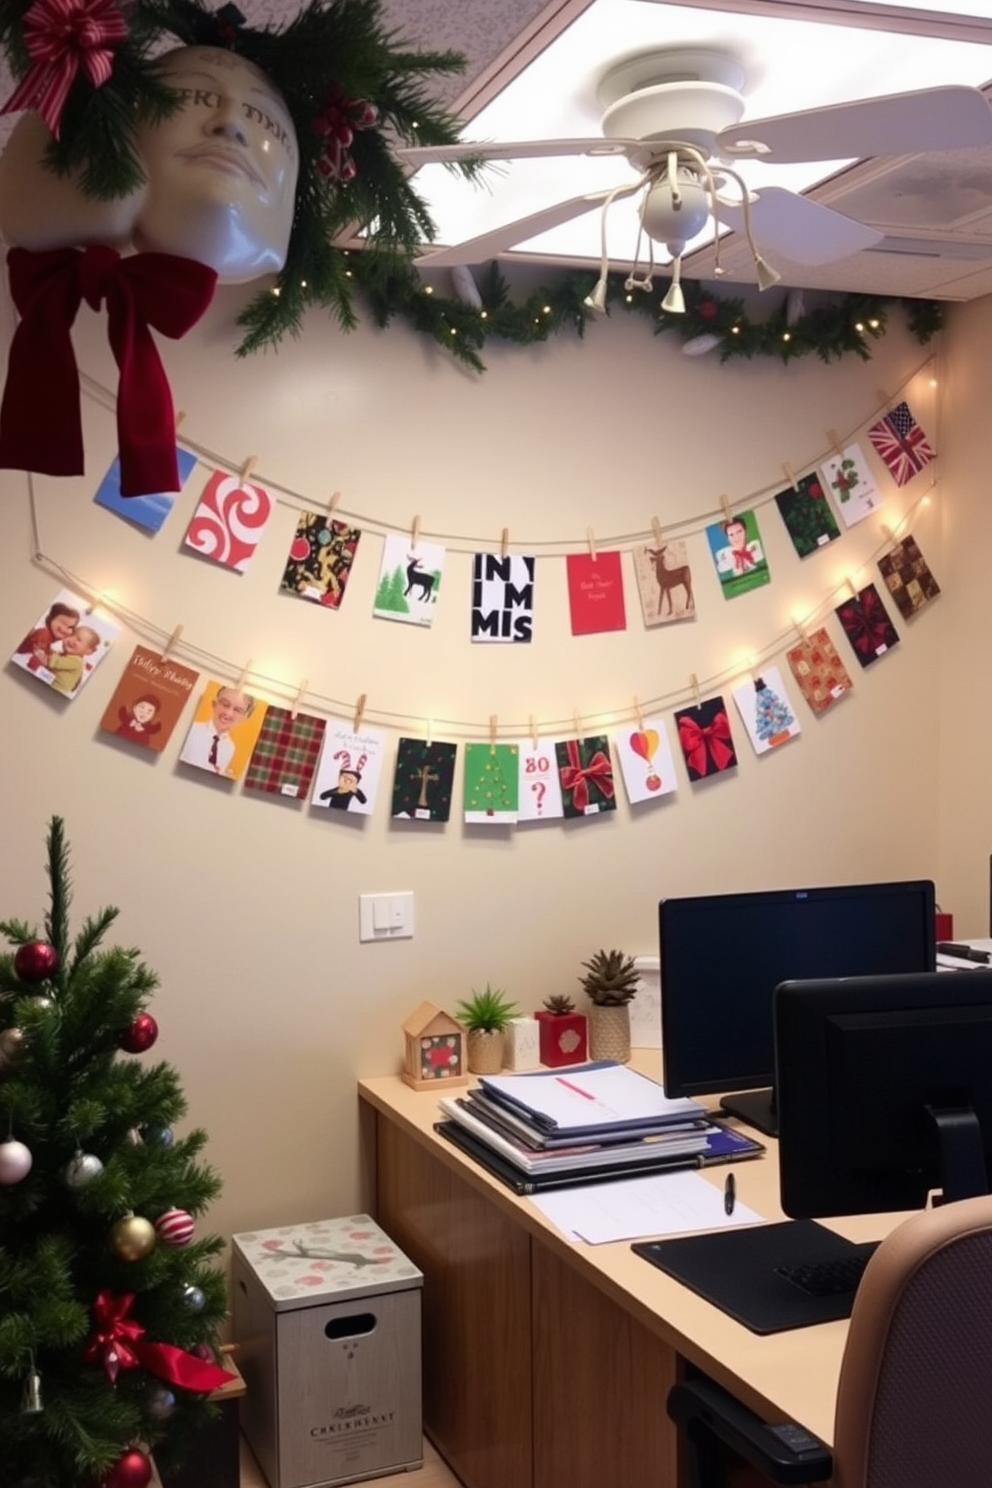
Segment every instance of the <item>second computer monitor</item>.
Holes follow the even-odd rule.
[[[913,880],[668,898],[659,905],[660,957],[664,1086],[669,1096],[721,1093],[724,1106],[769,1132],[775,1132],[772,994],[780,982],[797,979],[934,971],[935,967],[935,894],[931,880]]]

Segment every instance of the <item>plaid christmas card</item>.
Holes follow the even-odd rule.
[[[317,767],[326,724],[324,719],[279,707],[268,706],[245,776],[245,789],[297,798],[307,797]]]

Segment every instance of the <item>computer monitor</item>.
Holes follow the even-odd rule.
[[[774,994],[781,1202],[785,1213],[796,1219],[920,1209],[935,1190],[946,1201],[988,1193],[992,1161],[992,970],[968,970],[916,975],[877,976],[785,981]]]
[[[659,906],[663,1078],[666,1093],[673,1097],[725,1092],[721,1105],[772,1135],[776,1132],[772,1000],[775,987],[785,980],[868,974],[933,972],[935,967],[935,895],[931,880],[916,880],[667,898]]]

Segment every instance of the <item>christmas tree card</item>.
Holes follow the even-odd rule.
[[[354,815],[369,815],[375,807],[386,747],[386,735],[384,731],[370,727],[362,727],[357,731],[345,724],[327,723],[311,800],[312,806],[339,812],[346,811]]]
[[[820,627],[808,637],[803,637],[798,644],[788,649],[787,658],[794,677],[805,699],[815,714],[821,714],[852,689],[853,684],[836,648],[825,627]]]
[[[890,619],[875,585],[871,583],[835,608],[835,612],[862,668],[867,667],[898,643],[899,637]]]
[[[914,538],[908,536],[894,544],[890,552],[878,559],[878,566],[887,588],[903,618],[909,620],[941,591]]]
[[[674,716],[680,745],[691,783],[735,768],[738,762],[726,708],[722,696],[717,695],[698,704],[675,712]]]
[[[755,751],[759,755],[766,753],[800,734],[801,728],[789,699],[779,670],[775,667],[767,667],[760,674],[733,689],[733,696],[744,725]]]
[[[535,559],[528,556],[479,553],[473,556],[472,580],[471,637],[473,642],[529,643],[532,637],[534,604]]]
[[[66,699],[75,697],[106,654],[120,632],[120,627],[106,618],[95,614],[89,602],[68,589],[60,589],[17,646],[11,658],[13,663]]]
[[[883,460],[897,486],[902,487],[936,458],[936,452],[912,414],[907,402],[903,401],[869,428],[868,437],[873,447]]]
[[[633,551],[635,575],[641,602],[644,625],[649,628],[665,623],[695,617],[695,604],[686,543],[682,540],[669,539],[654,546],[637,546]]]
[[[94,495],[95,503],[150,533],[158,533],[173,507],[177,493],[160,493],[129,497],[122,496],[120,488],[121,475],[119,458],[115,458]],[[196,463],[196,456],[181,447],[176,447],[176,455],[180,486],[184,484]]]
[[[556,742],[555,749],[563,806],[563,814],[567,819],[615,811],[617,806],[612,762],[607,735],[597,735]]]
[[[677,783],[673,758],[664,721],[659,718],[649,718],[618,730],[612,738],[629,800],[632,805],[648,801],[661,799],[676,789]]]
[[[295,799],[304,799],[309,793],[315,774],[325,731],[325,719],[281,707],[270,705],[266,710],[245,775],[244,788]]]
[[[846,527],[850,528],[867,517],[878,508],[880,501],[877,485],[860,444],[852,443],[824,461],[820,468],[824,483],[832,495]]]
[[[216,470],[207,481],[184,538],[184,546],[224,567],[241,574],[247,570],[272,511],[272,498],[262,486]]]
[[[240,779],[250,759],[266,713],[266,705],[242,687],[218,681],[210,681],[199,701],[179,757],[181,762],[228,780]]]
[[[464,780],[463,785],[464,819],[467,823],[495,825],[516,823],[518,817],[519,783],[518,746],[511,743],[468,743],[465,748]]]
[[[525,822],[562,818],[564,813],[555,746],[554,742],[531,739],[518,742],[518,821]]]
[[[359,528],[320,513],[301,512],[280,585],[282,590],[331,609],[340,607],[355,557],[361,532]]]
[[[826,499],[824,488],[817,474],[809,474],[797,480],[795,484],[779,492],[775,497],[775,501],[798,556],[803,558],[840,537],[840,529]]]
[[[724,596],[728,599],[770,583],[770,572],[761,541],[757,518],[753,511],[743,511],[721,522],[708,525],[706,529],[707,540]]]
[[[433,623],[445,556],[444,546],[421,541],[414,542],[408,537],[392,535],[385,538],[373,610],[374,616],[426,627]]]
[[[440,742],[400,737],[393,789],[391,813],[393,817],[421,821],[447,822],[450,816],[457,745],[449,742]]]
[[[568,589],[572,635],[579,635],[622,630],[626,629],[626,621],[621,562],[621,555],[617,550],[593,555],[589,553],[570,554],[566,557]]]
[[[139,644],[134,650],[118,682],[100,722],[100,730],[156,753],[161,753],[171,736],[199,678],[198,672]]]

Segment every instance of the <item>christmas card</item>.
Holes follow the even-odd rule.
[[[835,608],[835,612],[862,667],[868,666],[898,643],[899,637],[890,619],[875,585],[870,584]]]
[[[281,707],[270,705],[266,710],[248,766],[244,784],[246,790],[254,790],[302,800],[308,795],[316,770],[325,731],[325,719]]]
[[[369,815],[373,810],[376,802],[386,746],[386,734],[380,729],[364,727],[357,731],[344,724],[327,723],[311,801],[311,805],[337,812],[346,811],[356,815]]]
[[[690,781],[697,781],[726,771],[737,766],[738,762],[725,704],[722,696],[715,696],[695,706],[676,711],[674,715],[680,745],[685,761]]]
[[[936,458],[936,452],[912,414],[907,403],[902,401],[868,430],[868,436],[872,445],[883,460],[897,486],[901,487]]]
[[[430,626],[433,622],[446,551],[442,545],[420,541],[413,543],[409,537],[392,535],[385,538],[373,612],[375,616],[422,626]]]
[[[518,748],[516,744],[482,743],[468,743],[465,748],[463,797],[464,803],[464,820],[468,823],[491,825],[512,824],[518,819],[519,782]]]
[[[890,552],[878,559],[878,566],[887,588],[903,618],[909,620],[941,591],[913,536],[908,536],[894,544]]]
[[[571,554],[566,557],[572,635],[579,635],[622,630],[626,628],[625,609],[620,552],[613,551],[596,554]]]
[[[675,790],[677,783],[673,758],[664,721],[659,718],[649,718],[618,730],[612,738],[630,804],[660,799]]]
[[[770,573],[762,545],[756,515],[752,510],[736,514],[725,521],[707,526],[706,535],[724,596],[728,599],[770,583]]]
[[[518,821],[523,822],[557,819],[564,815],[555,743],[531,739],[518,744],[519,790]]]
[[[163,750],[192,694],[199,677],[198,672],[139,644],[134,650],[111,697],[100,723],[100,730],[156,753]]]
[[[280,586],[283,590],[332,609],[339,609],[351,571],[361,533],[359,528],[320,513],[302,512],[299,518]]]
[[[399,741],[391,811],[393,818],[447,822],[450,816],[457,746],[453,743],[430,741],[401,737]]]
[[[120,632],[120,627],[106,618],[94,613],[88,601],[68,589],[61,589],[16,648],[11,661],[65,698],[75,697],[103,658]]]
[[[247,570],[272,511],[273,502],[268,492],[258,484],[217,471],[207,481],[184,538],[184,546],[225,567],[242,574]]]
[[[800,734],[801,729],[789,699],[779,670],[775,667],[766,667],[762,673],[733,689],[733,696],[744,725],[755,751],[759,755],[766,753]]]
[[[860,444],[852,443],[824,461],[820,467],[823,480],[832,496],[846,527],[850,528],[871,514],[881,504],[878,488]]]
[[[820,627],[808,637],[804,637],[786,653],[794,677],[805,699],[815,714],[821,714],[852,689],[852,681],[825,627]]]
[[[249,761],[266,713],[266,705],[254,696],[235,684],[210,681],[201,697],[179,756],[181,762],[229,780],[240,779]]]
[[[176,493],[149,494],[133,497],[122,497],[120,487],[121,475],[119,458],[115,458],[95,493],[94,502],[119,516],[152,533],[158,533],[174,505]],[[196,455],[178,446],[176,454],[180,485],[184,484],[196,463]]]
[[[641,602],[644,624],[648,627],[695,617],[695,604],[686,543],[682,540],[671,539],[654,546],[637,546],[633,551],[635,575]]]
[[[495,642],[526,643],[531,640],[533,625],[535,559],[527,556],[481,553],[473,555],[472,586],[471,637],[473,642]]]
[[[615,811],[617,806],[612,763],[607,735],[599,735],[556,742],[555,749],[563,806],[563,814],[567,819]]]
[[[779,492],[774,498],[798,556],[803,558],[840,537],[840,529],[826,499],[824,488],[816,474],[809,474],[797,480],[795,484]]]

